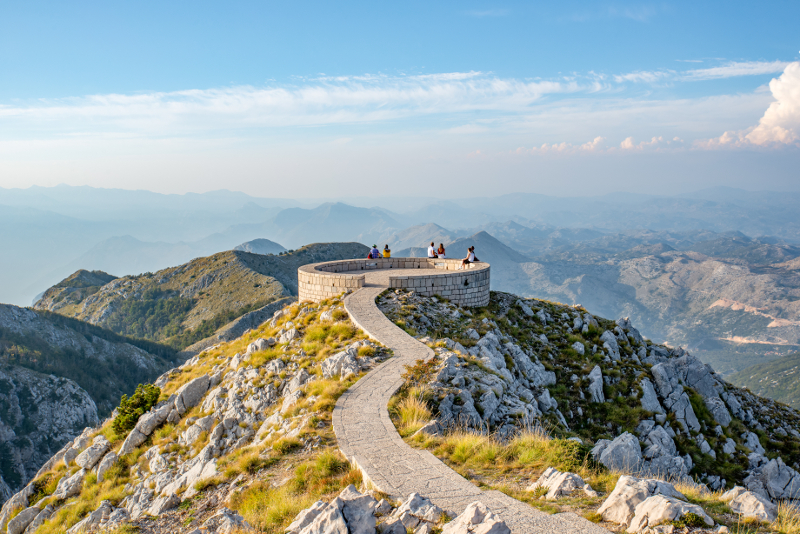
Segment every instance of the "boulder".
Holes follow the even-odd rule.
[[[206,375],[202,375],[181,386],[175,394],[175,407],[178,412],[182,414],[199,403],[210,387],[210,377]],[[145,432],[139,429],[148,436],[150,432]]]
[[[700,506],[688,503],[677,498],[661,495],[654,495],[639,503],[635,508],[634,515],[627,529],[628,532],[635,533],[641,532],[649,527],[653,527],[681,519],[689,513],[694,514],[702,518],[705,524],[710,527],[714,525],[714,521],[710,518]]]
[[[751,470],[749,476],[743,481],[746,488],[753,492],[769,498],[774,501],[783,500],[795,500],[800,498],[800,473],[788,466],[787,467],[780,457],[765,462],[759,461],[759,466]]]
[[[398,517],[402,515],[406,512],[417,519],[432,523],[436,523],[440,520],[444,513],[442,509],[435,505],[428,499],[416,493],[412,493],[395,511],[391,517]]]
[[[643,393],[641,400],[641,405],[644,410],[655,413],[661,414],[665,413],[652,384],[648,378],[642,378],[641,385]]]
[[[50,518],[54,510],[52,505],[49,504],[42,509],[42,510],[26,528],[23,534],[34,534],[37,529],[46,521]]]
[[[108,520],[109,517],[114,510],[113,505],[108,501],[104,499],[98,507],[83,519],[67,530],[67,534],[76,534],[82,532],[88,532],[98,530],[102,523]]]
[[[614,361],[619,361],[620,357],[619,346],[616,338],[611,331],[605,330],[599,339],[603,344],[603,348],[607,351],[610,358]]]
[[[585,353],[585,348],[584,344],[578,341],[577,341],[572,344],[571,348],[577,352],[582,357]],[[578,320],[577,318],[576,321]]]
[[[105,474],[111,466],[112,467],[118,460],[118,455],[114,451],[110,451],[103,457],[97,465],[96,473],[98,483],[102,482]]]
[[[323,373],[323,377],[329,379],[338,375],[342,381],[349,376],[360,373],[360,366],[355,356],[355,350],[349,349],[335,354],[322,362],[321,367]]]
[[[18,510],[21,509],[27,508],[29,504],[29,497],[35,493],[35,489],[34,484],[30,483],[5,502],[0,510],[0,532],[4,529],[12,514]]]
[[[331,504],[322,503],[322,507],[316,503],[311,508],[306,511],[308,513],[302,519],[305,524],[303,527],[297,530],[293,529],[292,525],[301,520],[300,514],[286,531],[298,534],[349,534],[347,525],[343,516],[338,507]]]
[[[148,510],[148,514],[152,516],[158,516],[165,512],[178,506],[182,500],[176,494],[169,494],[169,495],[157,497],[152,503]]]
[[[7,523],[7,534],[22,534],[25,530],[34,520],[38,516],[41,511],[40,507],[32,506],[21,511],[12,519]]]
[[[202,524],[206,532],[222,534],[233,534],[234,532],[249,531],[254,530],[241,515],[225,507],[223,507]]]
[[[596,497],[597,493],[577,474],[569,472],[562,472],[550,467],[542,474],[536,482],[528,487],[525,491],[535,491],[539,488],[547,488],[548,492],[544,497],[548,500],[554,500],[562,496],[567,496],[578,490],[582,490],[587,496]]]
[[[527,317],[533,317],[534,313],[532,309],[522,301],[518,299],[515,304],[518,306]]]
[[[733,512],[747,518],[753,518],[765,522],[769,522],[774,521],[777,516],[777,506],[763,496],[747,490],[740,486],[736,486],[723,494],[720,498],[723,502],[727,502]]]
[[[90,470],[95,466],[111,447],[110,443],[103,435],[98,435],[94,440],[93,444],[88,447],[75,458],[75,463],[80,467],[84,469]]]
[[[442,534],[510,534],[511,531],[507,524],[489,510],[483,503],[477,501],[468,505],[464,511],[452,521],[444,525],[442,530]]]
[[[661,495],[678,499],[686,499],[683,495],[675,489],[672,484],[654,479],[641,479],[630,476],[621,476],[614,489],[596,512],[602,516],[604,520],[628,526],[634,516],[636,507],[645,500],[654,495]]]
[[[59,482],[53,496],[57,499],[66,499],[80,493],[83,480],[87,472],[85,469],[81,469],[71,476],[67,477],[68,476],[63,477]]]
[[[132,452],[147,439],[148,436],[144,435],[135,428],[131,430],[123,443],[120,448],[119,455],[123,456]]]
[[[761,444],[758,435],[749,431],[741,436],[744,441],[744,446],[751,450],[751,451],[760,455],[764,455],[765,450]]]
[[[604,440],[600,440],[596,446],[592,450],[592,454],[595,459],[610,469],[629,471],[635,471],[640,465],[642,458],[641,448],[637,437],[627,432],[625,432],[612,441]]]
[[[297,515],[292,523],[285,530],[286,534],[296,534],[312,523],[322,510],[326,508],[328,504],[322,501],[317,501],[310,507],[303,510]]]
[[[723,453],[730,455],[734,454],[736,450],[736,443],[733,439],[729,438],[728,437],[722,447]]]
[[[277,343],[282,344],[288,343],[300,337],[300,334],[296,328],[292,327],[280,335],[277,340]]]
[[[419,435],[424,434],[430,436],[438,436],[442,435],[444,430],[441,424],[435,419],[427,423],[417,431],[414,435]]]
[[[604,402],[605,400],[603,389],[603,380],[602,371],[598,364],[596,365],[589,374],[589,379],[590,383],[588,388],[590,396],[591,402]]]
[[[348,527],[350,534],[375,534],[376,530],[376,522],[374,511],[377,505],[377,501],[372,496],[363,494],[356,489],[354,485],[350,485],[342,491],[332,504],[340,509]]]

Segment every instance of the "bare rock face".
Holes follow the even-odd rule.
[[[0,370],[0,453],[6,453],[9,463],[2,466],[3,481],[11,493],[18,491],[25,483],[33,478],[39,469],[65,445],[78,435],[84,428],[98,423],[97,407],[89,394],[73,381],[51,375],[44,375],[21,367],[9,366]]]
[[[673,484],[653,479],[641,479],[630,476],[621,476],[614,489],[597,511],[602,516],[604,520],[628,526],[634,516],[638,505],[654,495],[661,495],[681,500],[685,500],[684,496],[674,488]]]
[[[721,496],[721,500],[727,503],[733,512],[740,515],[745,518],[753,518],[760,521],[769,522],[774,520],[777,515],[777,506],[761,495],[751,492],[740,486],[736,486]]]
[[[660,495],[653,495],[637,505],[632,519],[627,531],[633,533],[641,532],[647,528],[656,526],[683,518],[688,514],[694,514],[702,518],[707,526],[713,526],[714,522],[700,506],[686,502],[677,498]]]
[[[641,462],[642,458],[641,448],[638,439],[633,435],[626,432],[617,437],[613,441],[605,440],[599,440],[596,445],[592,450],[592,454],[595,459],[610,469],[629,470],[636,470]]]
[[[472,503],[458,516],[452,521],[446,524],[442,530],[442,534],[466,534],[470,533],[491,534],[510,534],[511,531],[504,521],[491,512],[483,503],[477,501]]]
[[[537,481],[526,489],[529,491],[535,491],[539,488],[545,488],[548,490],[545,496],[546,500],[554,500],[562,496],[567,496],[578,490],[582,490],[588,497],[596,497],[597,493],[577,474],[568,472],[561,472],[551,467],[546,469]]]

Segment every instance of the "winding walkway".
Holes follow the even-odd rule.
[[[385,273],[376,272],[368,274],[365,286],[345,298],[344,305],[353,322],[372,338],[393,350],[394,356],[366,375],[339,398],[333,413],[333,425],[340,449],[350,461],[359,467],[365,479],[377,489],[395,497],[404,498],[414,492],[430,498],[436,505],[450,512],[460,513],[472,502],[479,500],[505,520],[514,534],[549,534],[567,532],[577,532],[591,534],[609,534],[606,530],[573,513],[547,514],[497,491],[483,491],[451,469],[427,451],[412,448],[402,440],[390,418],[387,407],[389,400],[402,384],[402,376],[406,365],[411,365],[419,359],[428,359],[434,356],[434,352],[393,324],[377,307],[375,299],[388,286],[384,284]]]

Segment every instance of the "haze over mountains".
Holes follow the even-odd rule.
[[[430,238],[463,237],[484,229],[502,240],[515,233],[528,254],[538,255],[554,242],[593,239],[605,233],[638,230],[740,232],[752,237],[768,235],[795,243],[800,242],[800,216],[795,209],[800,193],[751,192],[721,188],[671,198],[617,193],[596,197],[559,198],[533,194],[508,195],[491,198],[434,199],[422,198],[352,198],[340,203],[258,198],[227,191],[169,196],[150,192],[62,186],[52,188],[0,189],[0,245],[4,253],[0,259],[0,302],[28,305],[42,291],[79,269],[102,270],[118,276],[156,270],[225,250],[255,239],[266,238],[290,250],[312,242],[356,241],[368,244],[381,240],[387,241],[413,225],[436,224],[447,230],[439,237],[434,234],[419,241],[391,242],[394,249],[423,245]]]

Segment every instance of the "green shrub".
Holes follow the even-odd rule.
[[[118,409],[118,414],[112,423],[112,428],[116,434],[123,435],[133,429],[140,417],[154,406],[157,402],[161,392],[159,388],[151,384],[140,384],[130,398],[123,394],[120,401],[120,405]]]

